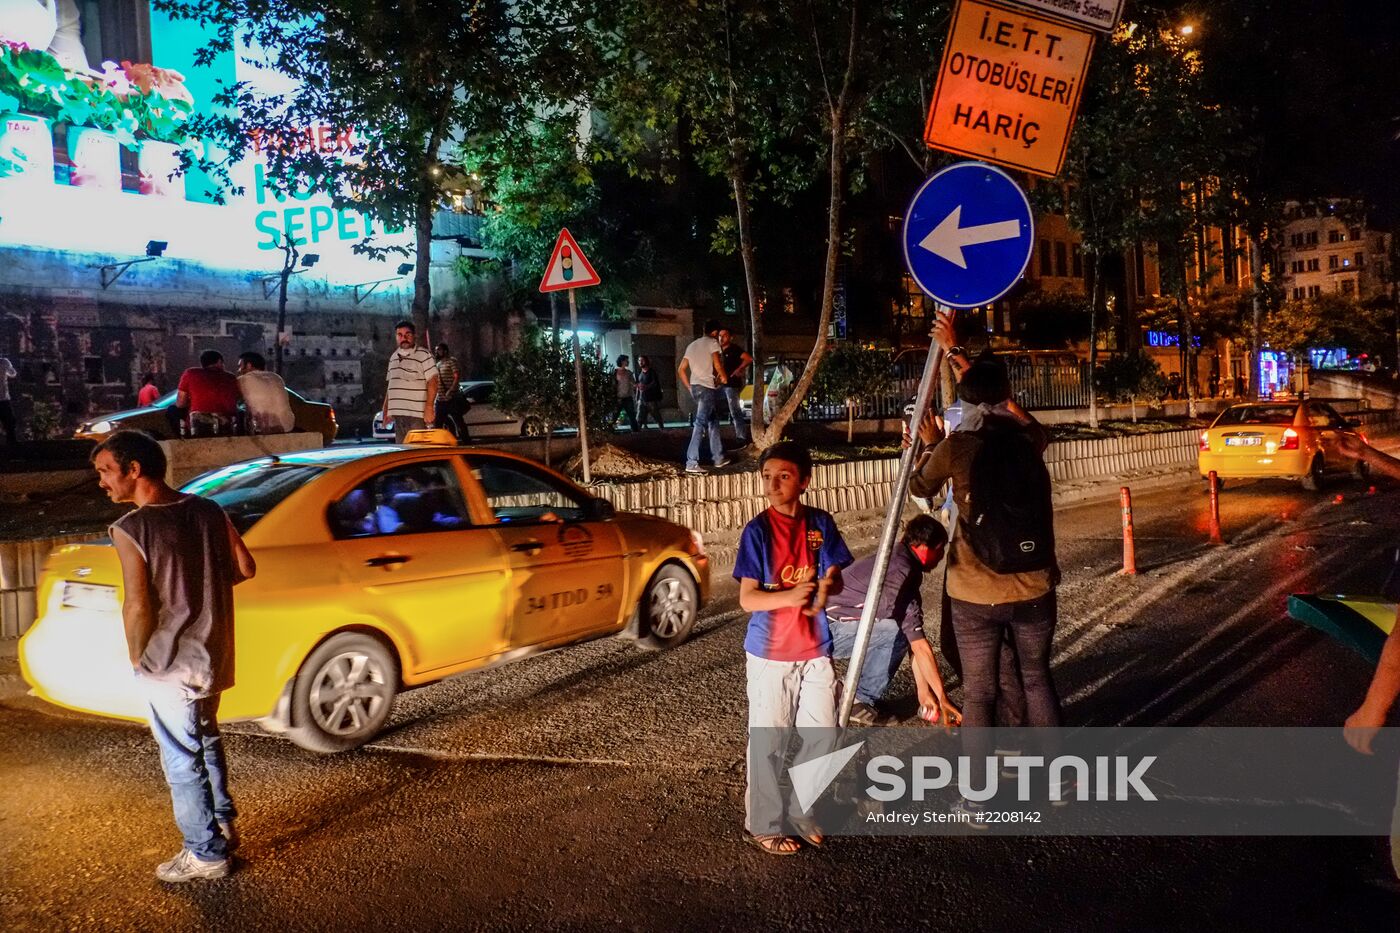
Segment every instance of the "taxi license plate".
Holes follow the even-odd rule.
[[[1245,436],[1243,437],[1228,437],[1224,440],[1227,446],[1259,446],[1263,440],[1257,436]]]
[[[61,599],[61,605],[68,608],[102,611],[115,611],[119,609],[119,604],[116,587],[64,581]]]

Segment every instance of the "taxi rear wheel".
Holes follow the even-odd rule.
[[[1312,461],[1308,473],[1301,480],[1301,485],[1304,490],[1316,492],[1323,490],[1325,483],[1325,465],[1321,455],[1316,455]]]
[[[377,734],[388,718],[399,681],[398,665],[392,653],[380,641],[366,634],[344,632],[327,639],[304,661],[293,686],[291,715],[292,723],[287,735],[295,744],[312,751],[331,754],[362,746]]]
[[[648,583],[638,607],[641,633],[638,642],[642,647],[658,650],[674,647],[685,641],[691,632],[698,617],[698,592],[694,580],[686,570],[673,564],[667,564],[660,568]]]

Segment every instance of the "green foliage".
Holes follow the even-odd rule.
[[[1168,386],[1159,364],[1141,349],[1107,359],[1095,374],[1095,381],[1098,392],[1116,402],[1127,402],[1146,399],[1151,401],[1165,396]]]
[[[1263,338],[1269,347],[1290,353],[1304,360],[1309,348],[1345,348],[1355,354],[1362,352],[1384,355],[1394,350],[1394,309],[1382,303],[1358,301],[1351,296],[1338,293],[1325,293],[1314,298],[1286,301],[1266,317],[1261,328]]]
[[[572,350],[568,341],[555,346],[550,335],[538,329],[531,329],[524,336],[518,348],[498,355],[493,362],[493,377],[495,381],[494,405],[515,417],[536,419],[548,429],[577,423],[577,403]],[[616,409],[616,386],[611,365],[588,352],[585,347],[583,359],[585,406],[590,432],[607,428]]]
[[[891,391],[895,385],[891,352],[853,342],[840,341],[833,345],[822,358],[813,381],[813,390],[816,398],[832,404],[845,403],[858,408],[862,400],[872,400]]]
[[[57,59],[45,51],[0,41],[0,111],[14,110],[49,119],[56,117],[63,108],[68,87],[68,77]]]

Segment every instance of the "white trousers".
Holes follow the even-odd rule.
[[[799,729],[800,746],[795,760],[800,763],[828,752],[837,722],[835,696],[835,672],[829,657],[797,662],[772,661],[747,653],[747,682],[749,739],[747,761],[745,830],[759,836],[783,833],[784,797],[791,817],[803,816],[783,773],[791,729]],[[755,738],[754,729],[766,730]],[[801,729],[817,730],[804,735]]]

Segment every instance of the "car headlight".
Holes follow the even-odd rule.
[[[86,433],[111,433],[116,429],[112,421],[104,420],[92,424],[86,428]]]
[[[698,556],[705,554],[703,538],[701,534],[697,531],[691,530],[690,533],[693,549],[692,553]]]

